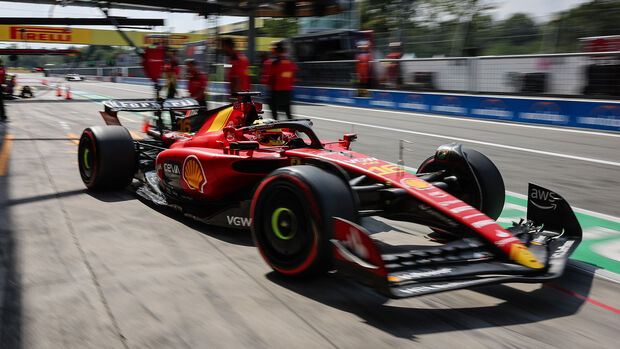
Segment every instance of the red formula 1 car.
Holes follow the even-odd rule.
[[[266,262],[278,273],[289,275],[311,275],[334,268],[390,297],[407,297],[492,283],[513,282],[540,282],[561,276],[568,258],[581,241],[581,229],[569,205],[558,194],[530,183],[527,219],[505,230],[495,222],[504,205],[504,185],[500,173],[491,161],[479,152],[453,144],[443,145],[412,174],[397,165],[349,150],[356,135],[347,133],[340,141],[321,141],[313,131],[309,120],[271,121],[259,119],[261,105],[252,101],[255,92],[238,93],[238,102],[205,113],[192,99],[154,100],[118,100],[105,102],[102,114],[108,126],[97,126],[85,129],[79,143],[78,159],[80,174],[87,187],[94,190],[117,189],[131,184],[137,193],[155,204],[179,209],[187,215],[213,225],[251,230],[255,243]],[[374,238],[363,225],[369,215],[426,225],[443,241],[432,246],[391,245]],[[152,139],[134,140],[115,115],[123,110],[156,112],[157,124],[148,132]],[[163,113],[170,113],[170,124],[164,124]]]

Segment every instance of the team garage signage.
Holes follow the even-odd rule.
[[[47,43],[80,44],[91,44],[91,31],[88,29],[66,28],[60,27],[23,26],[5,25],[0,25],[0,41],[36,42]]]
[[[78,28],[10,25],[0,25],[0,41],[27,42],[53,43],[72,44],[98,45],[121,46],[129,45],[117,31],[109,30],[86,29]],[[204,40],[204,35],[187,33],[170,33],[169,44],[174,47],[181,47],[190,42]],[[163,33],[132,31],[125,31],[129,38],[138,45],[145,46],[153,45],[155,39],[149,38],[148,34],[161,34]]]

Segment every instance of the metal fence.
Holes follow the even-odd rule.
[[[591,95],[620,96],[620,52],[608,52],[604,53],[584,53],[527,55],[431,58],[391,60],[376,60],[372,62],[374,74],[374,88],[409,90],[444,91],[479,93],[567,95]],[[300,62],[298,75],[301,85],[313,86],[356,87],[355,61],[330,61],[328,62]],[[392,69],[399,74],[390,74],[390,65],[397,65],[398,69]]]
[[[373,88],[384,89],[478,93],[578,96],[605,96],[620,97],[620,51],[613,52],[499,56],[455,57],[390,60],[376,60],[371,62],[374,72],[374,81]],[[346,87],[356,88],[356,61],[332,61],[302,62],[298,63],[297,84],[307,86]],[[85,75],[107,76],[120,73],[124,76],[144,77],[143,67],[99,67],[97,68],[58,68],[49,70],[53,74],[63,74],[75,72]],[[398,65],[397,75],[390,75],[389,65]],[[210,76],[210,81],[218,80]]]

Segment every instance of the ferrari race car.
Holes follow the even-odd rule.
[[[456,144],[441,145],[413,174],[394,164],[352,151],[349,146],[356,138],[356,134],[346,134],[338,141],[321,141],[313,131],[311,120],[268,121],[260,119],[261,105],[253,101],[256,92],[237,93],[238,102],[205,112],[191,99],[149,100],[114,100],[104,102],[105,110],[101,113],[107,125],[84,129],[79,142],[78,161],[82,181],[91,190],[112,190],[131,186],[140,197],[156,205],[178,209],[188,216],[212,225],[249,230],[262,257],[277,273],[293,276],[307,276],[335,269],[389,297],[401,298],[494,283],[513,282],[541,282],[558,277],[563,273],[568,258],[582,240],[581,227],[567,202],[557,193],[533,184],[529,186],[527,219],[505,229],[496,223],[504,204],[504,183],[496,166],[483,154]],[[430,233],[441,238],[432,246],[392,245],[375,238],[363,224],[371,216],[426,225]],[[148,131],[150,139],[134,140],[117,118],[118,111],[155,112],[156,122]],[[170,113],[170,121],[164,122],[164,113]]]
[[[66,74],[65,76],[65,80],[68,81],[83,81],[84,79],[80,74],[74,73],[72,74]]]

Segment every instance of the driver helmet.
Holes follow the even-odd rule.
[[[284,144],[283,134],[282,129],[275,128],[273,129],[263,130],[258,132],[257,136],[257,140],[261,145],[268,146],[279,146]],[[254,125],[259,124],[263,124],[266,122],[260,119],[253,122]]]

